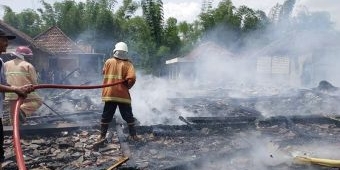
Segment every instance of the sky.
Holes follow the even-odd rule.
[[[165,18],[171,17],[175,17],[180,21],[186,21],[191,22],[195,20],[200,11],[202,2],[204,0],[163,0],[164,6],[164,14]],[[307,7],[309,11],[326,11],[330,13],[332,22],[334,22],[337,29],[340,30],[340,10],[336,10],[340,7],[340,0],[296,0],[296,7],[301,8]],[[278,3],[282,4],[285,0],[232,0],[233,4],[237,7],[241,5],[245,5],[253,9],[261,10],[268,13],[273,6]],[[19,12],[23,9],[28,8],[36,9],[40,7],[40,0],[0,0],[0,4],[10,6],[15,12]],[[213,6],[216,7],[221,0],[214,0]],[[44,0],[50,3],[63,0]],[[1,16],[4,11],[0,10]],[[86,1],[84,0],[75,0],[78,1]],[[117,0],[120,2],[123,0]]]

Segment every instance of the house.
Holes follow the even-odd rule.
[[[32,63],[36,68],[38,70],[47,69],[48,67],[48,56],[52,56],[54,54],[53,53],[39,45],[29,36],[22,32],[7,24],[1,20],[0,21],[0,28],[9,33],[16,36],[16,39],[10,41],[9,45],[7,49],[7,53],[6,54],[2,54],[1,57],[5,63],[6,62],[14,57],[9,54],[12,52],[14,52],[17,46],[27,46],[31,48],[34,54],[33,60]]]
[[[44,32],[38,35],[34,38],[34,42],[38,45],[54,54],[50,56],[48,62],[50,70],[67,72],[68,73],[72,72],[77,69],[82,73],[87,75],[92,74],[101,74],[101,69],[102,63],[104,56],[104,54],[97,53],[93,53],[93,49],[89,46],[80,41],[78,45],[72,40],[64,33],[63,33],[61,29],[54,25]]]
[[[259,85],[267,84],[285,86],[292,86],[296,87],[301,86],[316,86],[320,80],[326,80],[336,84],[340,84],[338,77],[340,70],[337,65],[340,61],[338,56],[340,47],[339,43],[336,43],[340,37],[328,32],[318,31],[306,32],[291,32],[276,39],[265,45],[261,48],[250,51],[242,51],[242,53],[234,54],[221,46],[213,42],[206,42],[199,45],[186,56],[174,58],[166,61],[169,79],[191,79],[196,80],[210,84],[215,84],[220,81],[222,85],[232,82],[244,84],[255,83]]]
[[[330,32],[319,30],[313,30],[315,31],[290,32],[272,42],[260,49],[255,53],[251,55],[257,59],[257,75],[262,80],[266,79],[270,81],[276,81],[281,84],[285,84],[291,86],[297,86],[312,87],[317,85],[319,81],[326,80],[336,84],[340,84],[340,80],[337,76],[340,70],[336,64],[340,61],[338,56],[340,47],[338,42],[339,36]]]
[[[94,53],[91,46],[81,41],[77,44],[65,34],[56,26],[51,27],[44,32],[33,38],[20,31],[6,23],[0,20],[0,28],[7,32],[16,36],[16,38],[9,43],[6,54],[2,54],[1,57],[5,62],[13,58],[10,52],[14,52],[17,46],[27,46],[31,48],[34,54],[32,63],[35,67],[38,73],[43,77],[53,78],[54,80],[49,80],[44,82],[63,83],[59,81],[68,75],[77,71],[82,74],[88,76],[97,76],[101,74],[101,70],[103,63],[104,54],[98,53]],[[53,71],[54,76],[50,76]]]
[[[169,79],[177,79],[181,78],[190,79],[195,79],[202,76],[202,75],[209,74],[210,69],[205,69],[209,64],[213,65],[217,69],[221,69],[225,66],[217,64],[221,61],[232,62],[236,59],[234,55],[228,50],[212,41],[208,41],[203,43],[199,45],[184,57],[177,57],[166,61]]]

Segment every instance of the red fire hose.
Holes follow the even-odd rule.
[[[18,167],[19,170],[26,170],[25,161],[24,159],[20,141],[19,122],[19,112],[20,106],[23,102],[23,98],[19,97],[16,102],[15,107],[15,109],[13,115],[13,133],[14,147],[14,151],[16,155],[16,159]],[[46,84],[34,85],[34,89],[50,88],[69,89],[91,89],[102,88],[112,86],[123,83],[125,81],[120,81],[115,83],[102,85],[85,86],[81,85],[71,85],[51,84]]]

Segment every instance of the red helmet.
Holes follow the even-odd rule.
[[[31,49],[26,46],[19,46],[17,47],[15,52],[22,55],[33,55],[33,53]]]
[[[24,59],[24,56],[33,56],[33,52],[32,51],[29,47],[25,46],[18,46],[16,49],[16,50],[13,54],[17,57],[21,59]]]

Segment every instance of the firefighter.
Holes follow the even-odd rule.
[[[13,86],[22,86],[27,84],[31,84],[35,85],[38,84],[37,79],[37,74],[33,65],[27,61],[32,61],[33,54],[31,49],[25,46],[18,46],[15,52],[11,53],[16,57],[12,60],[5,62],[5,72],[7,83]],[[29,94],[20,107],[20,120],[22,123],[25,122],[27,116],[32,115],[42,104],[42,100],[40,96],[35,92]],[[17,99],[17,95],[14,93],[6,93],[5,99],[10,101],[10,111],[13,112],[15,105],[15,100]]]
[[[105,104],[104,105],[101,122],[101,133],[98,141],[105,139],[109,124],[112,120],[116,109],[118,105],[119,110],[123,119],[127,122],[129,131],[129,138],[133,140],[138,140],[136,135],[135,124],[135,119],[133,115],[131,104],[131,97],[129,91],[134,85],[136,80],[136,76],[134,67],[131,61],[127,58],[128,48],[125,42],[120,42],[115,45],[113,52],[113,56],[106,61],[103,67],[103,84],[109,84],[124,80],[124,83],[109,87],[103,88],[102,95],[102,99]]]
[[[22,97],[26,97],[27,93],[28,93],[34,90],[32,85],[20,86],[22,87],[9,86],[6,81],[4,71],[4,64],[1,58],[0,59],[0,108],[0,169],[2,169],[1,163],[4,162],[5,157],[4,156],[4,150],[3,146],[4,142],[3,126],[2,122],[3,110],[3,102],[4,92],[13,92]],[[0,30],[0,54],[7,51],[6,50],[8,45],[8,40],[11,40],[16,38],[15,36],[6,34],[1,28]]]

